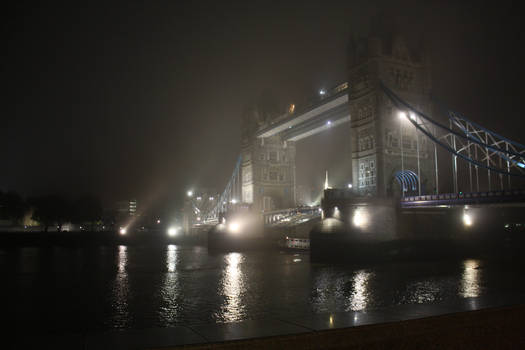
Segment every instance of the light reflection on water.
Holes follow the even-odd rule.
[[[177,320],[180,309],[180,305],[177,299],[179,292],[179,281],[177,267],[178,262],[177,257],[178,254],[176,245],[168,245],[166,253],[166,268],[167,272],[165,274],[163,284],[160,293],[162,300],[159,313],[161,323],[167,325],[173,325]]]
[[[242,298],[241,297],[245,289],[245,278],[239,265],[244,261],[244,255],[239,253],[228,253],[225,257],[226,266],[220,283],[221,292],[224,297],[224,301],[221,307],[221,313],[225,322],[230,322],[242,320],[245,312],[245,306],[242,302]]]
[[[467,298],[472,297],[476,297],[480,296],[481,287],[480,284],[480,275],[481,273],[479,267],[480,261],[471,259],[463,262],[463,271],[459,293],[461,297]]]
[[[417,304],[437,302],[441,301],[441,295],[443,287],[442,283],[434,279],[424,279],[426,280],[413,282],[407,285],[407,289],[401,303]]]
[[[0,270],[9,272],[15,277],[4,306],[11,308],[29,328],[32,323],[50,327],[45,321],[54,316],[54,325],[72,329],[95,328],[165,327],[203,322],[234,322],[277,315],[285,320],[313,313],[325,313],[333,315],[333,323],[338,324],[336,313],[354,310],[368,310],[403,304],[445,302],[468,298],[466,302],[476,306],[476,297],[513,291],[525,294],[525,280],[522,266],[517,263],[499,265],[483,260],[468,260],[457,262],[412,262],[364,266],[309,263],[309,254],[265,253],[252,252],[209,255],[206,248],[171,246],[161,247],[130,247],[82,248],[79,252],[67,249],[25,248],[6,251]]]
[[[122,245],[118,247],[117,264],[117,272],[112,287],[112,307],[113,311],[112,316],[113,320],[111,325],[114,327],[121,328],[128,326],[130,324],[129,305],[130,291],[128,274],[127,270],[128,260],[128,248]]]
[[[373,273],[364,270],[360,270],[355,273],[353,277],[353,284],[352,293],[349,300],[349,304],[347,309],[354,311],[362,310],[366,308],[369,302],[370,296],[370,291],[368,287],[369,283],[369,280],[373,277]]]

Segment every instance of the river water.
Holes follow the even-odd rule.
[[[61,247],[25,247],[0,250],[0,271],[2,275],[1,302],[3,316],[17,329],[37,329],[51,331],[82,331],[131,328],[166,327],[184,324],[221,323],[273,317],[291,319],[314,313],[336,312],[374,309],[402,304],[447,302],[463,298],[525,291],[525,280],[522,267],[512,262],[505,263],[479,260],[467,260],[451,262],[417,262],[360,266],[320,264],[309,263],[309,253],[263,252],[209,254],[207,248],[170,245],[162,246],[105,246],[85,248]]]

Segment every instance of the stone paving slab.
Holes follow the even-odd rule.
[[[266,319],[250,320],[236,323],[191,325],[163,328],[116,330],[96,333],[26,334],[20,331],[6,335],[13,340],[1,349],[33,349],[38,348],[69,349],[128,349],[173,348],[180,346],[209,346],[234,342],[244,343],[256,339],[273,338],[270,342],[261,341],[260,344],[271,345],[277,339],[287,339],[291,342],[304,342],[308,337],[315,338],[321,333],[329,331],[340,331],[365,327],[375,327],[390,324],[389,330],[396,328],[400,324],[417,320],[415,324],[434,318],[444,317],[452,320],[465,318],[469,311],[486,310],[487,315],[497,309],[517,305],[514,309],[525,310],[525,295],[519,294],[499,295],[474,298],[464,298],[442,303],[426,304],[405,304],[380,309],[332,313],[310,314],[287,319],[276,317]],[[497,320],[503,322],[506,318],[499,312]],[[522,325],[511,324],[506,327],[522,327]],[[435,321],[425,321],[430,324]]]
[[[311,331],[311,329],[280,320],[272,319],[266,319],[264,320],[250,320],[237,323],[213,324],[190,326],[193,330],[205,338],[209,342],[221,342],[235,340],[274,336],[279,335],[304,333]]]
[[[145,349],[153,347],[171,347],[190,344],[205,343],[205,339],[187,327],[179,326],[178,327],[162,328],[156,328],[133,330],[112,331],[108,332],[90,335],[86,336],[86,350],[103,349],[110,349],[114,350],[121,349]]]
[[[84,350],[85,344],[85,335],[77,333],[67,334],[52,334],[48,335],[34,334],[21,334],[19,333],[13,342],[5,347],[0,345],[0,348],[5,349],[21,350],[24,349],[40,349],[44,344],[46,348],[57,350]]]

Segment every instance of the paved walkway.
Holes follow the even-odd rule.
[[[384,324],[397,325],[409,320],[424,319],[446,315],[473,314],[464,312],[479,310],[508,310],[504,307],[513,306],[524,314],[525,295],[496,295],[498,296],[459,299],[453,302],[434,304],[421,304],[401,305],[382,309],[330,314],[313,314],[293,319],[264,319],[225,324],[207,324],[180,326],[168,328],[117,330],[98,333],[47,335],[40,336],[18,335],[10,348],[15,349],[44,348],[63,349],[133,349],[170,348],[183,345],[207,348],[214,344],[222,348],[231,341],[240,341],[232,348],[253,347],[255,344],[241,343],[250,339],[268,339],[264,337],[278,337],[272,339],[285,339],[288,335],[288,343],[301,338],[305,340],[308,335],[321,334],[328,330],[355,330],[367,328],[362,326],[379,325]],[[267,342],[258,344],[260,349],[269,346]],[[393,332],[394,326],[390,326],[389,332]],[[274,340],[271,346],[277,346],[276,340]],[[525,327],[521,323],[518,327]]]

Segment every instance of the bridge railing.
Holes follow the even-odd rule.
[[[415,196],[409,196],[405,197],[400,200],[402,205],[407,203],[420,202],[434,202],[438,201],[455,203],[453,202],[465,202],[469,201],[474,202],[492,202],[513,201],[525,198],[525,189],[515,189],[513,190],[503,190],[479,192],[468,192],[450,193]]]
[[[304,207],[290,208],[263,212],[263,220],[265,225],[273,224],[275,223],[284,221],[293,217],[299,214],[320,215],[319,209],[318,205],[313,207]]]

